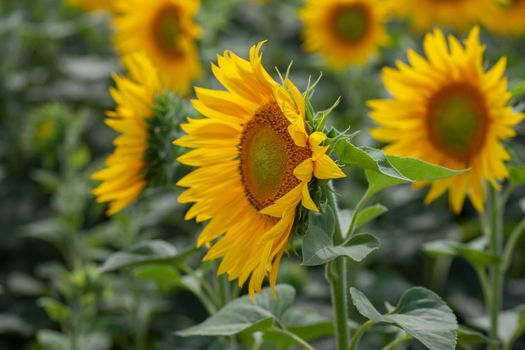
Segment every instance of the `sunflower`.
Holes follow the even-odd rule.
[[[121,54],[126,55],[138,51],[143,51],[158,68],[164,83],[173,90],[182,93],[186,93],[192,80],[201,74],[201,67],[195,40],[201,36],[201,29],[195,22],[194,18],[199,8],[199,0],[119,0],[116,5],[118,13],[113,20],[115,31],[115,45]]]
[[[264,278],[268,275],[271,287],[275,286],[279,262],[286,248],[300,203],[309,210],[318,211],[317,207],[310,196],[308,186],[314,177],[320,179],[338,178],[345,175],[326,153],[328,147],[322,145],[327,135],[318,131],[310,133],[305,122],[305,98],[287,77],[281,86],[273,80],[262,65],[261,43],[251,48],[249,62],[230,52],[218,57],[218,64],[212,66],[214,74],[227,91],[196,88],[197,99],[193,101],[194,108],[208,118],[190,119],[181,128],[188,134],[175,141],[176,145],[195,148],[177,159],[183,164],[199,167],[179,181],[177,185],[189,188],[178,198],[181,203],[194,203],[186,215],[185,220],[208,221],[197,242],[198,246],[206,245],[209,249],[204,259],[209,260],[223,258],[217,273],[227,273],[230,280],[238,279],[240,287],[249,279],[249,291],[251,296],[260,291]]]
[[[81,8],[86,11],[92,12],[93,11],[113,11],[115,4],[115,0],[66,0],[67,3],[73,6]]]
[[[369,101],[370,116],[380,127],[372,130],[372,135],[378,140],[390,143],[385,149],[387,153],[404,156],[415,157],[453,169],[470,169],[455,177],[433,182],[425,203],[431,202],[448,190],[450,207],[457,213],[461,210],[467,193],[478,212],[484,209],[484,179],[498,189],[498,183],[509,175],[504,162],[510,158],[500,141],[515,136],[515,131],[511,128],[522,120],[524,115],[513,111],[507,104],[512,95],[507,90],[507,81],[504,75],[506,59],[502,58],[488,71],[483,70],[483,56],[484,48],[479,41],[479,30],[476,26],[470,33],[463,47],[454,36],[450,36],[447,42],[442,32],[438,28],[424,38],[425,59],[410,49],[408,53],[409,65],[397,61],[397,69],[384,68],[382,75],[387,90],[393,95],[393,99]]]
[[[159,74],[145,55],[136,53],[123,59],[129,70],[129,78],[114,76],[116,88],[111,88],[110,92],[117,105],[115,110],[107,113],[106,125],[121,133],[114,142],[116,148],[114,152],[106,161],[106,168],[95,173],[92,178],[103,182],[93,190],[98,202],[111,202],[107,214],[113,215],[122,209],[139,196],[148,183],[145,174],[146,163],[145,154],[148,148],[149,129],[147,119],[154,115],[153,107],[156,95],[161,91],[162,87]]]
[[[500,5],[497,10],[489,12],[485,14],[484,24],[494,33],[509,35],[521,35],[525,34],[525,0],[501,0]]]
[[[308,0],[306,4],[300,11],[300,15],[304,23],[303,35],[307,51],[320,53],[325,56],[329,64],[335,67],[340,67],[354,63],[364,63],[377,50],[380,45],[384,45],[388,39],[384,26],[386,12],[384,3],[376,0],[327,0],[323,1],[313,0]]]
[[[491,12],[495,10],[494,0],[445,0],[396,0],[390,2],[392,12],[402,16],[407,17],[411,20],[413,28],[418,31],[425,31],[435,25],[441,25],[450,26],[461,31],[468,29],[472,25],[478,23],[484,14]]]

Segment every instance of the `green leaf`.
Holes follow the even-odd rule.
[[[350,290],[353,302],[356,307],[361,314],[371,320],[377,323],[385,323],[397,326],[419,341],[430,350],[442,350],[455,349],[456,345],[457,332],[458,326],[456,318],[452,311],[438,295],[431,291],[420,287],[416,287],[410,289],[404,293],[396,307],[392,312],[382,315],[377,310],[363,293],[354,288]]]
[[[16,334],[28,337],[32,334],[32,326],[25,321],[21,318],[15,315],[5,314],[0,314],[0,335],[5,334]]]
[[[333,236],[335,225],[335,215],[330,207],[326,207],[322,214],[310,213],[309,220],[308,231],[303,239],[302,252],[303,258],[302,265],[309,266],[314,266],[321,265],[333,260],[339,256],[346,256],[355,261],[360,262],[373,251],[379,248],[379,242],[375,237],[369,234],[362,234],[354,235],[346,245],[334,245],[333,240]]]
[[[458,345],[463,344],[486,344],[491,343],[491,339],[480,332],[464,326],[460,326],[458,330]]]
[[[230,336],[245,331],[266,330],[271,328],[274,320],[279,320],[287,309],[291,307],[295,297],[295,290],[290,285],[279,285],[275,287],[276,298],[275,299],[270,288],[264,288],[260,294],[255,295],[252,304],[248,296],[244,296],[229,303],[216,313],[203,322],[197,325],[176,333],[181,336]]]
[[[387,176],[381,173],[375,171],[365,170],[365,174],[368,184],[369,188],[369,192],[372,194],[376,193],[388,187],[396,185],[410,182],[410,180],[404,180],[392,177]]]
[[[182,261],[188,256],[197,250],[192,249],[182,253],[179,253],[175,247],[167,242],[159,240],[148,241],[140,242],[123,251],[117,252],[110,256],[105,262],[101,268],[102,273],[117,270],[123,268],[135,267],[140,265],[160,263],[176,263]]]
[[[396,178],[405,182],[411,181],[401,174],[392,166],[383,152],[374,148],[366,147],[358,147],[352,144],[347,139],[340,139],[334,147],[335,151],[339,158],[339,162],[344,166],[348,166],[366,169],[381,173],[392,178]]]
[[[69,338],[65,335],[51,330],[40,330],[37,334],[37,339],[39,343],[43,350],[70,350],[70,342]]]
[[[166,292],[180,283],[181,276],[178,271],[174,268],[170,266],[162,265],[149,265],[147,266],[141,267],[135,271],[135,275],[140,278],[153,281],[158,287],[162,292]]]
[[[356,220],[356,228],[362,226],[371,221],[382,215],[388,211],[388,209],[384,206],[380,204],[375,204],[364,209],[358,213]]]
[[[525,166],[520,165],[516,164],[510,164],[507,166],[509,173],[509,178],[511,183],[516,186],[525,185]]]
[[[418,181],[431,181],[445,178],[461,174],[465,170],[452,170],[414,158],[393,156],[387,156],[380,150],[368,147],[358,147],[352,144],[346,139],[340,139],[336,144],[334,148],[341,164],[365,169],[371,192],[375,193],[387,187],[403,183]]]
[[[397,170],[401,174],[412,181],[433,181],[458,175],[465,172],[467,170],[453,170],[415,158],[394,156],[391,155],[387,156],[388,160]]]
[[[506,346],[503,348],[508,349],[512,348],[512,344],[522,335],[525,333],[525,305],[520,305],[514,309],[500,312],[498,319],[498,336]],[[490,327],[490,321],[488,317],[484,316],[469,321],[474,325],[488,331]]]
[[[70,310],[67,306],[56,300],[51,298],[44,297],[39,299],[38,303],[46,312],[50,319],[57,322],[61,324],[65,324],[68,319],[70,315]]]
[[[520,82],[513,83],[510,88],[510,91],[513,96],[517,96],[520,95],[525,94],[525,81],[518,81]]]
[[[485,237],[480,239],[474,240],[466,244],[448,240],[442,240],[426,243],[423,248],[425,252],[433,256],[437,256],[454,257],[458,256],[465,259],[474,266],[481,268],[497,263],[501,263],[503,259],[499,256],[484,250],[487,244]]]
[[[334,331],[334,326],[332,320],[319,314],[315,309],[307,307],[292,307],[284,314],[280,323],[289,331],[295,334],[306,341],[314,340],[319,338],[333,335]],[[271,329],[264,332],[264,339],[269,342],[279,345],[282,348],[286,348],[294,344],[294,340],[287,336],[276,330]]]

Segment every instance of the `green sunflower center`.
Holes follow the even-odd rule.
[[[181,33],[180,22],[180,10],[177,6],[169,5],[159,10],[154,20],[153,31],[153,39],[161,50],[169,55],[178,55],[180,52],[179,45],[179,38]]]
[[[242,134],[239,146],[240,174],[246,196],[254,208],[260,210],[270,205],[301,183],[293,174],[295,167],[311,156],[310,148],[297,146],[290,136],[287,129],[290,123],[285,117],[277,103],[273,102],[261,107],[246,125]]]
[[[368,10],[367,8],[360,4],[353,4],[336,10],[335,13],[333,22],[336,36],[337,35],[341,40],[355,42],[363,38],[368,30],[370,20]]]
[[[477,89],[465,84],[453,84],[442,89],[435,94],[431,99],[428,108],[428,125],[430,137],[432,141],[435,145],[446,153],[460,161],[468,161],[472,155],[476,153],[482,145],[484,141],[487,129],[488,119],[484,100]]]

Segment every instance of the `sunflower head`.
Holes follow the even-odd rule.
[[[500,34],[514,36],[520,36],[525,34],[525,0],[498,0],[499,6],[492,11],[483,13],[483,22],[489,30],[495,33]]]
[[[396,0],[391,2],[391,12],[400,16],[408,18],[411,22],[412,27],[417,31],[425,31],[436,25],[448,26],[464,32],[474,24],[479,23],[482,18],[488,13],[492,13],[495,9],[495,0],[445,0]]]
[[[79,118],[68,106],[58,103],[49,103],[38,107],[30,112],[27,121],[24,132],[24,140],[25,148],[32,153],[38,155],[47,166],[53,166],[57,162],[61,155],[68,130]]]
[[[418,158],[450,168],[470,170],[455,177],[433,182],[426,198],[427,203],[432,201],[448,190],[450,205],[455,213],[462,209],[465,198],[468,194],[477,210],[483,212],[486,180],[496,188],[499,182],[509,176],[504,162],[510,158],[501,141],[516,135],[512,128],[524,118],[523,114],[514,112],[508,104],[511,96],[507,89],[507,81],[504,75],[506,60],[502,58],[488,71],[483,68],[483,55],[484,49],[479,40],[479,28],[473,28],[463,46],[453,35],[446,40],[439,28],[424,38],[425,58],[409,49],[408,54],[409,65],[398,61],[396,68],[385,68],[383,72],[384,85],[394,98],[389,99],[369,101],[370,115],[379,127],[371,131],[377,140],[388,143],[385,149],[387,153]]]
[[[182,163],[198,168],[179,181],[178,185],[188,188],[178,199],[183,203],[194,203],[185,218],[208,222],[198,239],[198,245],[206,245],[209,249],[204,260],[223,258],[217,273],[227,273],[231,280],[237,279],[241,287],[248,279],[250,296],[260,291],[264,279],[268,276],[272,288],[276,282],[278,267],[301,207],[318,212],[317,206],[310,196],[309,187],[315,178],[322,179],[342,177],[343,173],[326,153],[328,147],[323,145],[327,135],[319,131],[312,131],[305,121],[309,103],[287,76],[280,85],[270,76],[262,65],[261,47],[263,42],[251,48],[249,60],[245,60],[230,51],[218,57],[218,64],[212,66],[214,74],[226,90],[215,90],[196,88],[197,99],[192,101],[195,109],[204,115],[204,119],[190,119],[182,127],[187,134],[175,141],[177,145],[193,149],[177,159]]]
[[[377,51],[378,47],[387,43],[387,36],[384,28],[386,11],[384,3],[376,0],[327,0],[323,1],[309,0],[301,11],[301,16],[304,22],[304,29],[303,33],[306,49],[311,52],[321,53],[332,66],[339,67],[355,63],[365,63],[370,56]]]
[[[199,57],[195,41],[201,36],[201,29],[196,23],[194,18],[199,8],[199,0],[154,0],[150,1],[136,0],[116,0],[117,13],[113,22],[115,29],[115,45],[123,56],[138,51],[144,52],[160,71],[163,84],[179,93],[186,93],[192,80],[199,76],[201,72]]]
[[[162,186],[169,182],[173,176],[175,152],[171,143],[167,141],[172,139],[176,133],[177,119],[181,112],[182,104],[180,100],[169,92],[163,89],[159,74],[145,55],[138,53],[125,58],[126,65],[129,69],[129,77],[114,76],[116,87],[111,89],[110,92],[117,104],[116,109],[107,113],[106,124],[121,134],[114,141],[115,149],[112,155],[107,158],[105,168],[95,173],[92,178],[103,182],[93,191],[99,202],[111,202],[107,214],[113,215],[125,207],[140,195],[147,186]]]

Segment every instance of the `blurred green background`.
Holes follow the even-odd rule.
[[[102,167],[104,158],[111,152],[115,133],[103,124],[105,111],[114,107],[107,89],[112,85],[111,73],[123,71],[111,40],[110,15],[105,13],[86,13],[55,0],[1,0],[0,9],[0,349],[71,349],[71,336],[79,340],[80,348],[87,350],[130,349],[228,349],[222,339],[176,337],[173,332],[205,320],[207,314],[192,276],[183,268],[152,265],[103,273],[98,269],[112,253],[136,243],[153,239],[162,240],[182,251],[193,248],[200,226],[183,220],[186,207],[177,203],[178,188],[148,190],[140,201],[110,220],[104,214],[104,207],[96,203],[90,192],[94,185],[89,175]],[[198,19],[205,31],[199,47],[206,74],[195,86],[218,87],[211,75],[209,63],[227,48],[246,58],[249,47],[263,39],[269,40],[264,49],[263,63],[271,73],[276,66],[283,72],[293,59],[292,78],[303,91],[309,77],[324,73],[313,100],[316,109],[326,109],[341,95],[341,103],[334,111],[329,122],[339,129],[362,130],[356,137],[358,145],[373,145],[367,130],[373,125],[367,115],[366,100],[386,96],[381,83],[380,69],[404,58],[408,47],[420,49],[422,36],[411,32],[406,23],[394,20],[387,24],[392,42],[366,65],[334,71],[324,65],[322,58],[303,52],[297,10],[303,1],[271,1],[263,6],[244,0],[203,0]],[[446,300],[464,325],[484,315],[482,296],[474,270],[461,258],[433,258],[423,251],[424,243],[440,239],[468,241],[480,235],[477,214],[469,203],[458,217],[449,213],[445,197],[427,207],[422,204],[425,190],[414,191],[406,184],[383,193],[374,199],[390,210],[366,229],[380,237],[381,247],[358,273],[353,270],[351,284],[363,290],[375,304],[387,300],[394,304],[409,286],[420,285],[432,289]],[[318,349],[332,349],[329,290],[322,268],[301,267],[299,254],[291,251],[282,263],[279,281],[296,287],[298,305],[316,309],[324,318],[318,324],[320,338],[311,342]],[[482,31],[482,41],[487,45],[486,60],[492,66],[502,54],[508,57],[508,75],[511,85],[525,78],[525,48],[523,38],[504,38]],[[511,309],[525,303],[525,243],[520,242],[506,287],[503,309]],[[342,208],[352,208],[367,186],[362,172],[350,170],[346,179],[337,183]],[[514,225],[523,216],[517,201],[525,195],[521,189],[512,195],[506,221]],[[212,269],[206,265],[200,266],[201,252],[186,262],[188,267],[214,281]],[[362,349],[380,349],[384,341],[382,334],[371,334],[363,338]],[[522,319],[513,311],[502,319],[502,327],[510,332]],[[524,159],[523,125],[512,145],[514,154]],[[525,101],[515,100],[518,110],[525,110]],[[421,349],[416,343],[410,343],[405,349]],[[459,342],[466,349],[477,347],[467,342]],[[514,349],[525,349],[525,341],[515,345]],[[280,348],[269,343],[264,349]]]

